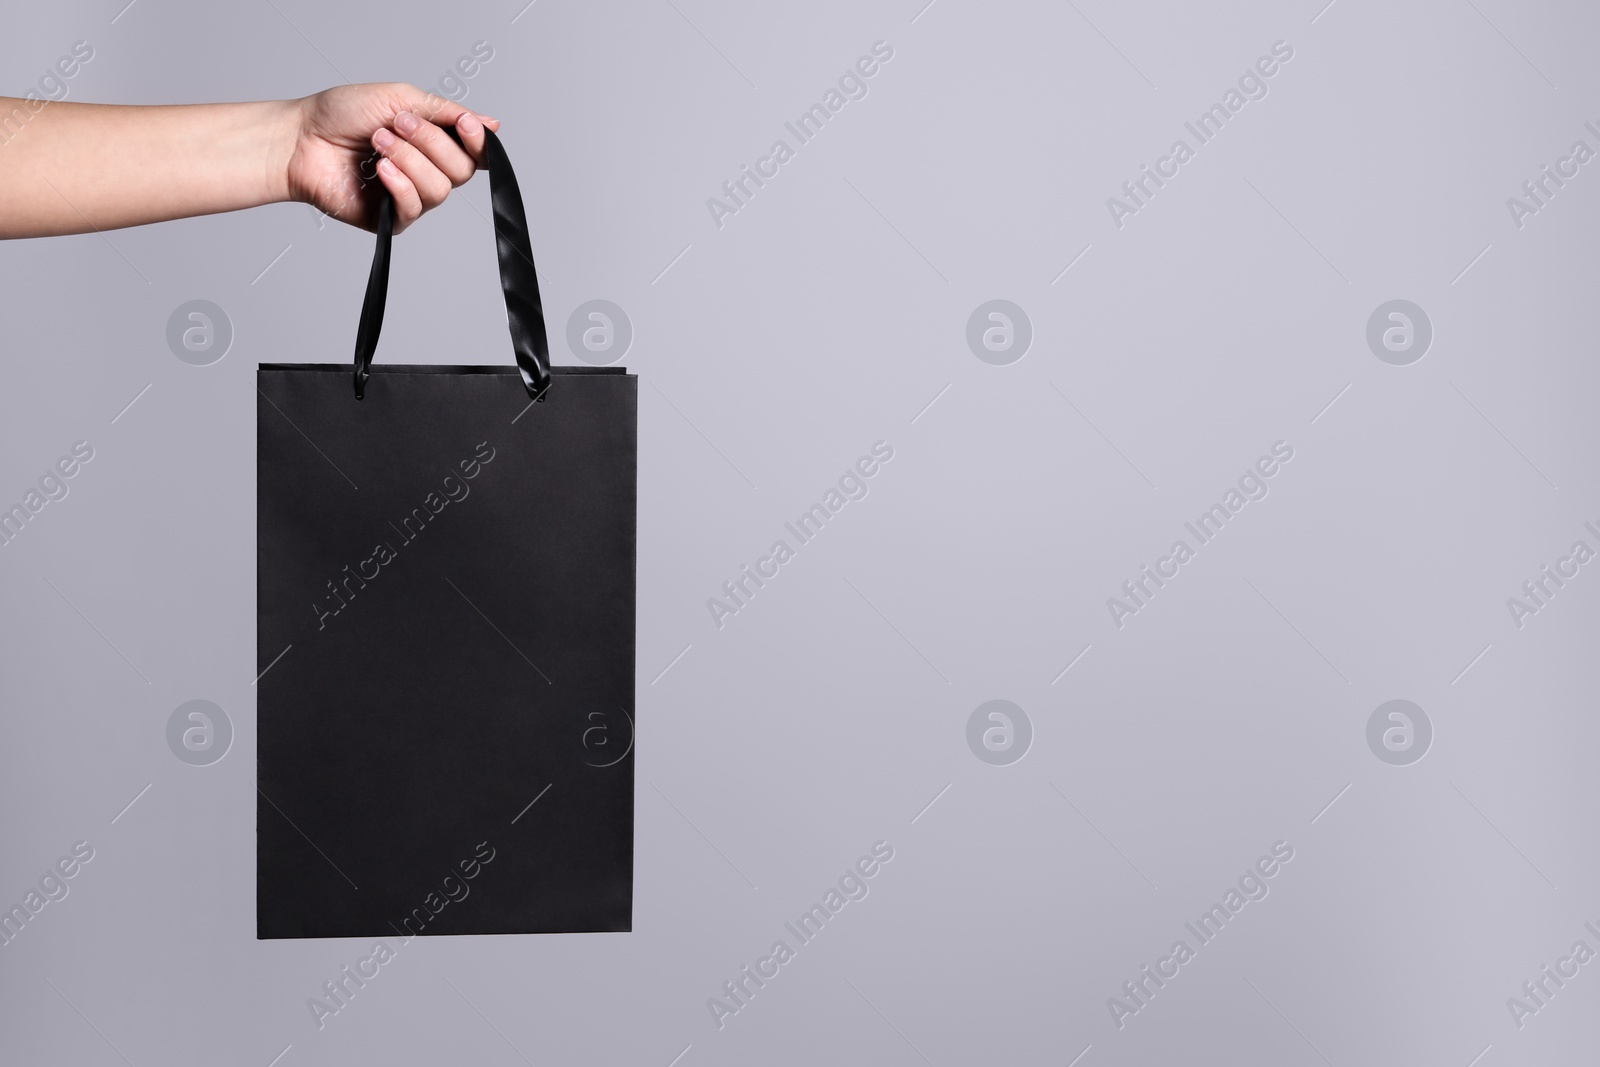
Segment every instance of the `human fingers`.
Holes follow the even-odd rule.
[[[482,143],[482,128],[470,114],[464,114],[456,120],[457,131],[462,134],[463,143],[459,145],[438,126],[409,111],[401,111],[395,117],[392,129],[424,155],[449,180],[453,187],[458,187],[470,180],[477,168],[477,160],[465,149],[466,133],[462,128],[476,125],[478,143]]]
[[[474,113],[457,103],[433,94],[424,94],[416,89],[417,98],[408,109],[420,117],[440,127],[454,127],[461,137],[462,145],[477,165],[483,165],[483,146],[482,127],[498,133],[501,126],[500,120],[489,116]]]
[[[430,210],[443,202],[453,187],[451,180],[422,152],[387,128],[381,128],[372,135],[372,144],[385,159],[408,179],[418,197],[423,211]]]
[[[394,200],[396,214],[394,232],[399,233],[420,217],[424,209],[420,195],[414,184],[390,158],[379,160],[376,170],[377,175]]]

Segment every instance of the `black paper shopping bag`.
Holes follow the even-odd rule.
[[[385,204],[357,345],[354,396],[349,365],[262,364],[258,376],[258,662],[257,933],[260,938],[606,931],[631,929],[635,608],[636,378],[619,368],[551,368],[522,200],[504,150],[489,132],[487,154],[501,271],[516,366],[370,366],[384,312],[393,207]]]

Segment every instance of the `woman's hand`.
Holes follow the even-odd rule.
[[[0,240],[100,231],[290,201],[309,203],[336,219],[372,230],[383,195],[394,196],[397,233],[471,177],[483,160],[484,129],[499,130],[498,120],[473,115],[459,105],[405,83],[340,86],[299,100],[172,106],[122,106],[0,98]],[[454,126],[464,149],[444,132]]]
[[[399,233],[427,211],[441,204],[452,190],[468,181],[483,163],[484,127],[498,131],[499,120],[473,114],[455,103],[400,82],[336,87],[294,102],[297,129],[286,171],[289,198],[311,204],[336,219],[370,230],[376,225],[378,207],[385,192],[396,200],[395,233]],[[463,144],[459,147],[443,129],[453,125]]]

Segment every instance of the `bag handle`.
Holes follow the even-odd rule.
[[[514,356],[526,390],[533,400],[542,402],[551,382],[548,343],[536,270],[522,198],[512,166],[495,132],[484,129],[484,156],[489,176],[500,275]],[[385,313],[395,209],[392,196],[385,194],[379,208],[376,246],[357,333],[354,361],[354,386],[356,399],[362,401]],[[443,130],[460,145],[460,136],[452,126]]]

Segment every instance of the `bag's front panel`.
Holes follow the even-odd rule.
[[[268,670],[259,683],[258,934],[264,937],[617,930],[631,927],[635,550],[636,378],[619,373],[559,374],[546,401],[531,408],[515,373],[432,373],[380,367],[359,404],[352,398],[348,371],[263,368],[259,378],[258,602],[260,664]]]

